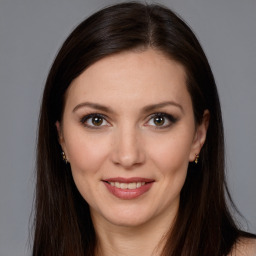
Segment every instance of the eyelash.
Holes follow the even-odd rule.
[[[155,113],[149,116],[146,126],[152,126],[156,129],[162,129],[170,127],[172,125],[178,121],[178,118],[174,117],[175,116],[162,112],[158,112],[160,113]],[[104,121],[101,122],[107,122],[109,125],[109,123],[106,116],[99,113],[91,113],[81,118],[80,121],[85,127],[92,129],[99,129],[103,126],[106,126],[100,124],[99,126],[93,125],[91,125],[87,123],[89,119],[96,118],[100,118]],[[158,118],[156,117],[165,118],[164,123],[168,122],[168,124],[162,125],[158,127],[157,125],[148,125],[149,122],[155,118]]]
[[[148,124],[150,120],[154,121],[154,118],[160,117],[165,119],[164,122],[164,123],[168,122],[168,124],[162,125],[158,127],[157,125],[153,126],[156,129],[162,129],[167,128],[174,124],[178,121],[178,118],[174,117],[175,116],[162,112],[158,112],[160,113],[155,113],[151,115],[150,115],[149,119],[147,123]]]
[[[93,118],[97,118],[97,117],[102,119],[103,121],[104,123],[104,121],[107,122],[106,119],[107,119],[106,116],[98,113],[93,113],[89,114],[81,118],[80,121],[85,127],[93,129],[98,129],[102,127],[100,126],[95,126],[87,124],[88,120]]]

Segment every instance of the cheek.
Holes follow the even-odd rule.
[[[94,200],[97,196],[97,192],[99,188],[95,185],[101,178],[102,173],[101,172],[103,166],[108,155],[108,145],[107,141],[102,138],[97,138],[93,136],[85,136],[84,133],[73,133],[73,135],[66,138],[66,149],[68,154],[69,160],[71,167],[72,175],[77,188],[81,195],[86,200],[89,205],[96,207]]]
[[[184,136],[182,138],[181,134],[178,136],[170,136],[163,139],[158,138],[158,144],[154,143],[154,147],[152,143],[147,144],[149,157],[153,162],[152,166],[156,167],[157,173],[157,179],[160,185],[159,188],[159,193],[162,197],[161,198],[162,206],[170,206],[174,205],[174,201],[178,199],[186,178],[189,160],[189,155],[191,143],[188,143],[191,141],[189,136],[182,135]],[[157,201],[160,199],[156,196],[155,200]]]
[[[66,140],[66,146],[68,157],[70,163],[72,168],[72,172],[78,172],[84,175],[97,172],[102,164],[106,158],[108,154],[108,144],[106,139],[93,136],[89,136],[82,133],[77,132],[70,136]]]
[[[189,162],[189,158],[192,138],[186,134],[176,134],[178,135],[173,134],[173,135],[165,137],[160,139],[158,137],[157,143],[153,142],[154,141],[149,142],[147,146],[150,157],[163,173],[164,174],[168,174],[178,172],[182,170],[186,171]]]

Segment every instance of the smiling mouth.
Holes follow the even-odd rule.
[[[115,187],[121,189],[133,189],[140,188],[140,187],[145,185],[147,183],[145,182],[133,182],[129,183],[117,182],[111,182],[105,181],[113,187]]]
[[[109,192],[120,199],[124,199],[125,200],[138,198],[148,191],[152,186],[155,181],[156,180],[150,179],[137,177],[127,178],[119,177],[115,177],[117,178],[111,178],[103,180],[102,180],[104,183]]]
[[[115,178],[111,178],[103,180],[104,182],[108,184],[112,187],[120,189],[131,190],[137,189],[154,182],[156,180],[151,179],[138,177],[126,178],[121,177],[117,177]]]

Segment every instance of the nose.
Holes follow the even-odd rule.
[[[126,127],[122,129],[121,128],[115,133],[114,137],[112,154],[111,158],[113,163],[117,165],[119,165],[126,169],[130,169],[134,167],[135,166],[142,165],[145,161],[146,158],[145,153],[143,148],[143,144],[140,138],[140,132],[134,127]]]

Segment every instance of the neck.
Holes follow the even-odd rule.
[[[166,242],[167,235],[174,220],[175,215],[168,216],[161,216],[160,220],[156,218],[148,223],[143,224],[139,226],[121,226],[115,225],[107,221],[103,222],[101,221],[100,223],[96,221],[97,217],[93,219],[95,229],[97,238],[96,256],[114,256],[118,255],[127,256],[133,255],[148,256],[159,256]]]

